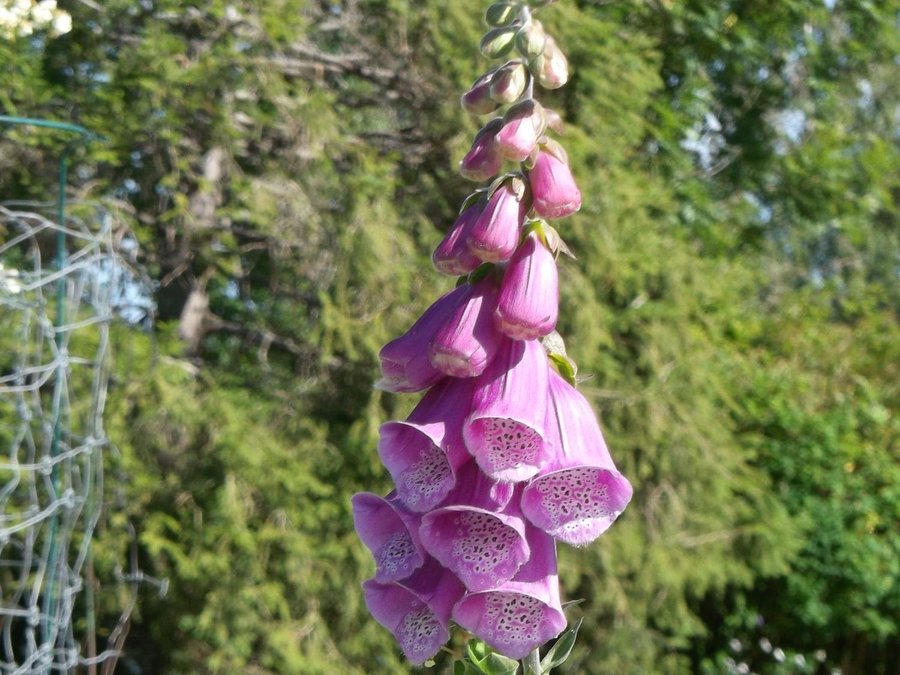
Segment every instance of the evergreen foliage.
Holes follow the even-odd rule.
[[[565,142],[585,203],[560,234],[586,259],[561,262],[561,328],[620,467],[637,489],[631,506],[612,530],[590,549],[561,551],[561,575],[584,623],[564,673],[718,672],[743,659],[758,672],[791,672],[754,644],[763,638],[813,665],[816,649],[844,672],[887,673],[900,640],[900,471],[898,269],[897,39],[894,12],[881,4],[851,0],[566,2],[542,16],[570,59],[573,81],[547,101],[566,119]],[[484,65],[475,59],[485,2],[244,0],[108,2],[68,4],[74,30],[59,38],[0,38],[0,113],[48,117],[81,123],[108,139],[80,155],[72,187],[79,196],[112,199],[131,219],[151,276],[159,282],[157,322],[150,333],[120,325],[106,426],[122,457],[108,479],[111,519],[97,540],[97,566],[111,568],[129,553],[121,524],[134,524],[142,569],[170,581],[168,596],[141,593],[122,665],[132,672],[408,672],[388,634],[367,617],[358,583],[371,574],[371,561],[353,533],[348,495],[390,484],[374,452],[379,423],[405,414],[408,401],[373,390],[379,346],[405,329],[450,281],[420,273],[468,188],[454,170],[477,126],[454,101]],[[61,140],[19,129],[0,134],[0,198],[47,197]],[[206,308],[199,323],[182,310],[189,301]]]

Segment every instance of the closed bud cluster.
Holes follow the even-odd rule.
[[[382,376],[376,386],[391,393],[425,392],[408,417],[381,425],[377,452],[396,489],[385,497],[365,492],[353,497],[354,526],[375,560],[375,576],[363,585],[366,604],[375,619],[393,633],[408,660],[421,666],[447,642],[452,621],[506,657],[520,660],[566,629],[557,574],[556,542],[587,546],[609,528],[632,498],[632,487],[614,463],[589,403],[573,384],[575,367],[553,344],[559,308],[558,252],[569,252],[556,230],[542,219],[558,219],[578,211],[582,202],[563,148],[544,134],[548,126],[559,132],[562,120],[531,97],[531,77],[549,89],[563,85],[568,76],[566,59],[521,2],[495,2],[484,16],[492,28],[481,43],[482,52],[495,59],[515,47],[532,61],[512,60],[478,79],[461,100],[468,111],[486,115],[509,103],[507,111],[484,124],[460,164],[461,175],[474,181],[492,181],[471,195],[431,257],[437,271],[461,277],[456,287],[435,301],[405,333],[386,344],[380,352]],[[522,163],[521,171],[498,176],[505,160]]]

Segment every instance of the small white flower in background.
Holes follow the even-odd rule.
[[[785,661],[785,654],[783,650],[779,648],[775,648],[773,652],[773,656],[776,661],[781,662]]]
[[[770,641],[766,638],[762,638],[759,642],[759,646],[761,650],[765,653],[771,653],[772,649],[772,645]]]
[[[729,647],[732,651],[736,653],[742,651],[742,644],[740,640],[736,638],[732,638],[729,642]]]
[[[0,263],[0,293],[13,295],[17,294],[22,290],[22,286],[19,280],[19,271],[15,269],[7,269]]]
[[[37,3],[33,0],[0,0],[0,38],[7,39],[18,37],[27,37],[37,31],[49,28],[54,36],[58,36],[70,32],[72,28],[72,16],[63,10],[58,9],[57,0],[41,0]]]
[[[32,21],[36,24],[41,25],[50,23],[54,17],[54,11],[56,8],[55,0],[52,0],[48,2],[40,2],[32,8],[31,15]]]
[[[72,18],[68,13],[62,12],[54,17],[52,24],[53,33],[56,35],[66,34],[72,30]]]
[[[20,17],[25,17],[30,12],[32,5],[32,0],[14,0],[11,5],[11,9],[13,13]]]
[[[826,651],[822,649],[818,649],[814,654],[815,659],[819,662],[824,662],[827,656]]]

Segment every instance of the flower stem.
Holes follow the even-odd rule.
[[[519,17],[523,26],[527,25],[531,20],[531,13],[530,8],[526,5],[521,6]],[[534,86],[534,77],[529,71],[528,80],[528,84],[522,100],[533,98]],[[527,60],[523,59],[523,62],[527,64]]]
[[[539,649],[535,647],[522,661],[523,671],[523,675],[541,675],[541,670]]]

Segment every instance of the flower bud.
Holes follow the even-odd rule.
[[[496,142],[496,134],[502,126],[502,118],[496,118],[487,123],[477,134],[469,151],[460,163],[460,174],[467,179],[480,182],[494,177],[499,171],[503,162],[503,157]]]
[[[499,262],[509,260],[517,247],[521,232],[521,227],[528,208],[528,200],[523,190],[519,192],[514,184],[518,179],[504,181],[492,194],[484,210],[474,223],[467,239],[468,247],[474,255],[487,262]]]
[[[509,337],[519,340],[532,340],[549,334],[555,327],[558,315],[559,292],[557,267],[553,254],[539,239],[537,232],[531,232],[512,257],[505,271],[495,313],[498,329]]]
[[[540,216],[546,218],[561,218],[577,212],[581,208],[582,198],[568,164],[551,152],[544,149],[538,152],[533,168],[528,171],[528,178],[532,193],[534,211]]]
[[[528,23],[520,29],[516,35],[516,48],[525,58],[530,59],[538,56],[543,53],[547,38],[541,23],[537,21],[533,21]]]
[[[469,251],[466,241],[475,221],[484,209],[484,203],[476,202],[464,210],[458,217],[453,226],[433,252],[432,259],[435,268],[442,273],[456,276],[466,274],[473,271],[481,264],[480,260]]]
[[[497,69],[494,69],[480,77],[475,81],[470,89],[462,96],[461,101],[462,107],[471,113],[480,115],[489,114],[496,110],[499,104],[490,97],[490,82]]]
[[[438,330],[429,346],[429,357],[432,365],[445,374],[455,378],[465,378],[479,376],[490,363],[503,337],[497,330],[493,317],[496,305],[497,291],[494,278],[486,277],[476,283],[459,286],[468,290],[465,300],[447,319]]]
[[[568,80],[568,63],[565,56],[552,38],[548,36],[543,53],[530,61],[529,66],[532,73],[542,87],[549,89],[556,89],[562,87]]]
[[[382,378],[376,384],[377,388],[397,393],[411,393],[430,387],[440,380],[444,375],[431,364],[427,354],[430,343],[447,316],[453,313],[466,298],[466,290],[460,286],[441,297],[426,310],[405,334],[387,343],[380,351]]]
[[[509,109],[503,119],[503,125],[496,135],[496,141],[500,152],[505,158],[520,162],[524,161],[533,151],[544,129],[544,120],[541,105],[532,99],[527,99],[515,105]]]
[[[483,37],[480,44],[480,50],[484,56],[491,59],[503,57],[511,51],[515,43],[516,28],[512,27],[502,27],[489,30]]]
[[[490,90],[490,95],[493,100],[502,104],[512,103],[518,99],[524,92],[528,83],[529,74],[527,68],[520,62],[510,61],[499,68],[491,79]]]
[[[496,2],[489,6],[485,14],[485,20],[488,25],[496,27],[505,26],[515,19],[517,14],[516,8],[511,4],[507,2]]]

